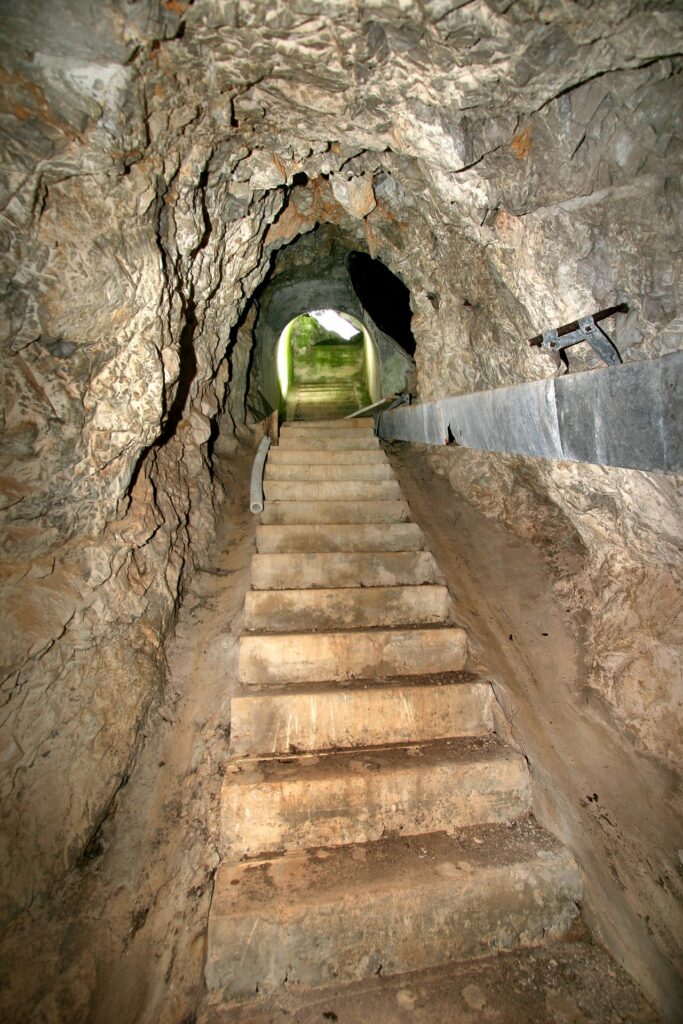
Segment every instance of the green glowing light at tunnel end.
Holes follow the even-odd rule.
[[[291,321],[284,329],[281,333],[278,341],[276,359],[277,375],[281,393],[283,398],[286,398],[289,390],[290,380],[290,369],[291,355],[290,338],[292,327],[295,321]]]

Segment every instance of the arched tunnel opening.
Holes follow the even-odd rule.
[[[377,347],[365,326],[346,315],[329,310],[311,310],[291,320],[282,331],[277,342],[276,361],[279,390],[279,410],[283,421],[303,419],[333,420],[356,413],[379,399],[379,356]]]
[[[414,340],[410,328],[411,312],[408,288],[381,260],[368,258],[371,268],[359,258],[365,254],[353,250],[354,240],[334,224],[316,224],[310,234],[298,236],[275,255],[269,271],[247,307],[243,320],[250,323],[243,342],[250,347],[245,387],[247,416],[257,422],[277,410],[281,420],[305,418],[333,419],[415,388]]]
[[[2,618],[0,1011],[9,1021],[126,1022],[409,1021],[496,1019],[506,1024],[678,1020],[683,999],[681,935],[680,442],[676,430],[680,369],[680,20],[674,6],[499,3],[256,3],[38,2],[5,10],[0,241],[3,316],[0,585]]]

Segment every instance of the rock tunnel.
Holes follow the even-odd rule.
[[[0,247],[2,254],[2,624],[0,1006],[5,1020],[229,1024],[332,1021],[675,1022],[682,1018],[680,444],[676,420],[681,341],[681,7],[673,0],[604,3],[527,0],[102,0],[29,0],[3,6]],[[252,465],[269,439],[261,519],[248,510]],[[607,353],[587,340],[585,318],[606,309]],[[568,333],[545,334],[570,323],[578,342],[557,352]]]
[[[384,397],[407,391],[415,368],[409,292],[404,283],[379,260],[353,250],[354,239],[336,230],[332,225],[322,223],[284,249],[249,308],[253,306],[254,326],[250,344],[251,362],[246,383],[247,405],[256,419],[277,410],[282,418],[312,418],[349,414]],[[331,400],[336,388],[337,405],[326,401],[324,384]],[[316,414],[314,395],[323,406]],[[373,312],[387,330],[373,319]]]

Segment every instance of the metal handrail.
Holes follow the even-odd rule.
[[[364,413],[377,409],[381,406],[390,403],[389,408],[393,408],[399,405],[410,401],[410,396],[404,393],[396,393],[386,396],[371,404],[363,407],[345,416],[343,420],[349,420],[360,416]]]

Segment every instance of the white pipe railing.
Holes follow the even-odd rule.
[[[266,436],[262,439],[257,451],[252,468],[250,490],[250,511],[254,514],[259,514],[263,512],[264,505],[263,482],[263,477],[266,459],[271,442],[270,437]]]

